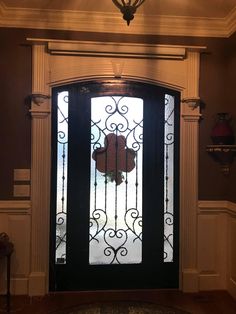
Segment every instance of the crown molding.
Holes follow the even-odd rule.
[[[151,15],[145,16],[136,14],[135,19],[128,28],[124,22],[119,13],[105,13],[65,10],[66,11],[59,10],[19,8],[15,7],[8,7],[0,0],[0,27],[26,28],[43,29],[66,30],[81,31],[88,32],[117,33],[147,35],[149,34],[158,35],[215,37],[229,37],[232,33],[236,31],[236,6],[226,18],[197,18],[173,16],[165,16]]]

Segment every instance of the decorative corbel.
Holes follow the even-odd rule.
[[[33,103],[39,106],[44,103],[47,99],[50,99],[50,96],[49,95],[45,95],[41,93],[33,93],[29,96],[31,100],[32,102],[33,100]]]
[[[189,107],[190,108],[193,110],[199,107],[200,107],[200,98],[198,97],[194,97],[190,98],[186,98],[182,99],[182,102],[187,104]]]

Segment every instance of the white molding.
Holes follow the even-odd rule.
[[[27,200],[0,200],[0,209],[29,209],[31,206],[31,201]]]
[[[27,295],[28,293],[28,278],[18,278],[16,277],[12,278],[11,276],[11,284],[10,282],[11,294],[14,295]],[[4,285],[5,286],[0,289],[0,294],[2,295],[6,293],[6,278],[4,278],[4,282],[3,283]],[[1,313],[3,311],[1,310],[0,310]]]
[[[224,200],[200,200],[198,202],[199,213],[213,213],[211,214],[218,213],[226,213],[230,215],[236,216],[236,203]]]
[[[23,182],[27,181],[30,181],[30,169],[26,168],[28,169],[21,168],[19,169],[14,169],[13,173],[13,177],[14,181],[19,181],[17,182],[21,181]]]
[[[228,290],[232,297],[236,300],[236,282],[231,278],[229,281],[228,286]]]
[[[193,293],[199,291],[198,272],[196,268],[192,269],[188,269],[187,268],[183,270],[182,275],[182,291],[188,293]]]
[[[194,114],[191,118],[187,119],[182,118],[180,138],[182,143],[180,146],[180,215],[180,242],[181,250],[180,254],[183,273],[183,278],[182,287],[184,292],[194,292],[198,291],[197,268],[197,206],[198,184],[198,124],[199,116]]]
[[[200,113],[200,108],[197,106],[193,108],[189,106],[187,101],[181,101],[181,108],[180,133],[181,142],[180,140],[180,245],[181,249],[180,253],[181,259],[181,266],[183,274],[182,289],[186,292],[194,292],[198,291],[197,249],[197,209],[198,187],[198,136]],[[185,87],[182,92],[181,99],[199,99],[199,76],[200,54],[199,52],[189,51],[187,57],[185,79]]]
[[[29,212],[31,208],[31,201],[29,200],[0,200],[0,213],[13,213],[18,212],[22,213]]]
[[[157,58],[172,59],[186,59],[186,47],[176,46],[159,45],[143,44],[127,44],[108,42],[101,42],[99,43],[95,42],[59,41],[54,41],[48,42],[48,49],[51,54],[60,54],[90,56],[99,56],[114,57],[118,56],[123,58],[127,57],[138,58],[153,59]]]
[[[47,49],[50,54],[55,55],[92,56],[94,57],[101,56],[108,57],[131,58],[154,59],[182,60],[187,58],[187,52],[199,52],[203,51],[208,47],[204,46],[197,46],[175,45],[151,44],[122,43],[112,42],[88,41],[66,40],[49,39],[41,38],[27,38],[27,41],[31,42],[34,45],[40,45],[44,44],[47,45]],[[200,101],[199,97],[194,97],[194,96],[190,99]],[[192,64],[195,64],[194,60]]]
[[[228,35],[228,37],[233,34],[236,30],[236,6],[229,14],[226,19],[227,23]]]
[[[204,261],[206,269],[199,273],[199,288],[203,290],[223,289],[227,290],[236,300],[236,294],[235,269],[232,265],[235,265],[235,250],[236,214],[236,203],[224,200],[199,200],[198,205],[198,225],[203,227],[198,232],[199,236],[202,235],[198,244],[199,248],[199,257]],[[206,253],[203,249],[208,247],[209,252]],[[210,273],[209,269],[216,273]],[[211,225],[207,222],[211,221]],[[209,255],[208,262],[207,259]]]
[[[45,289],[47,289],[45,285],[45,284],[47,281],[46,276],[44,272],[31,272],[29,276],[29,281],[28,286],[29,292],[28,290],[29,296],[41,296],[45,295]]]
[[[28,184],[14,184],[13,187],[13,196],[17,198],[18,197],[28,197],[29,199],[30,195],[30,185]]]
[[[189,98],[184,98],[180,101],[182,101],[182,103],[186,103],[189,107],[190,108],[193,110],[200,106],[200,97],[187,97]]]
[[[199,290],[202,291],[220,290],[222,290],[223,289],[221,283],[221,278],[219,274],[210,274],[212,273],[202,274],[200,272],[199,277]]]
[[[20,277],[19,278],[15,277],[16,278],[11,278],[11,293],[14,295],[27,295],[28,293],[28,284],[29,280],[28,278],[24,278]]]
[[[48,109],[43,108],[39,108],[38,110],[34,108],[34,109],[29,110],[29,113],[30,111],[32,117],[42,118],[41,119],[47,118],[51,111]]]
[[[50,130],[50,100],[38,106],[32,102],[31,112],[32,116],[32,152],[31,182],[32,200],[32,242],[31,272],[29,284],[29,294],[34,295],[47,293],[49,264],[48,247],[44,244],[49,242],[50,184],[50,160],[51,155],[50,146],[51,137]],[[181,131],[180,154],[181,166],[180,193],[181,197],[180,212],[181,248],[180,252],[181,260],[181,273],[182,285],[181,290],[194,292],[198,290],[197,259],[196,255],[197,249],[197,209],[198,179],[198,122],[200,115],[198,107],[193,110],[186,104],[181,103],[181,110],[180,125]],[[50,94],[49,87],[58,86],[58,82],[71,82],[103,77],[114,78],[114,70],[111,57],[94,55],[88,56],[65,54],[55,55],[50,53],[44,46],[49,44],[50,48],[55,41],[41,39],[33,42],[33,61],[32,88],[46,95]],[[143,53],[142,58],[116,58],[117,61],[124,62],[122,66],[122,77],[133,79],[169,87],[181,92],[181,98],[199,98],[199,57],[200,51],[195,51],[193,47],[180,47],[188,51],[186,59],[149,59],[149,53],[145,54],[146,45],[140,45],[139,53]],[[92,54],[103,49],[103,43],[95,43],[95,47],[90,48],[87,52]],[[129,50],[131,46],[129,43],[119,45],[121,55]],[[176,51],[177,46],[168,46],[168,54]],[[74,47],[78,50],[78,41]],[[157,46],[153,46],[154,51]],[[108,47],[112,51],[111,46]]]
[[[77,11],[69,10],[36,9],[13,7],[6,6],[4,2],[0,0],[0,27],[28,28],[41,29],[68,30],[90,32],[135,34],[148,35],[146,34],[161,35],[186,36],[219,37],[228,37],[236,30],[235,13],[234,9],[229,15],[224,18],[208,18],[192,17],[176,16],[154,15],[149,14],[147,18],[137,13],[134,20],[128,28],[124,22],[119,12],[115,13]]]
[[[236,214],[236,203],[228,201],[227,203],[227,207],[230,214]]]
[[[39,106],[46,102],[48,98],[49,100],[50,96],[39,93],[33,93],[35,94],[31,94],[30,97],[34,104],[38,105]]]
[[[51,105],[48,97],[40,106],[31,101],[32,131],[31,160],[31,199],[32,203],[31,226],[31,252],[29,284],[29,295],[44,295],[48,290],[47,279],[46,275],[48,271],[49,255],[49,230],[50,208],[50,186],[51,140],[51,120],[50,111]],[[36,92],[45,95],[49,95],[49,88],[48,84],[49,78],[49,54],[45,52],[45,46],[39,44],[33,45],[32,66],[32,94]]]

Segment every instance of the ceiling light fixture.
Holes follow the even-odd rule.
[[[118,7],[123,15],[123,19],[127,21],[127,25],[129,25],[131,20],[135,19],[134,18],[134,15],[138,7],[142,5],[142,3],[146,0],[112,0],[114,4]]]

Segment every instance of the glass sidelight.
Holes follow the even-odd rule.
[[[164,126],[164,262],[173,262],[174,240],[173,242],[174,234],[174,191],[175,173],[174,164],[175,156],[175,136],[176,138],[175,129],[175,99],[173,96],[166,94],[165,97],[165,109],[164,113],[165,117]]]
[[[57,184],[56,195],[56,233],[55,262],[59,264],[66,264],[66,249],[67,215],[67,183],[68,161],[68,91],[64,91],[59,93],[58,92],[57,105],[57,161],[56,180]]]

